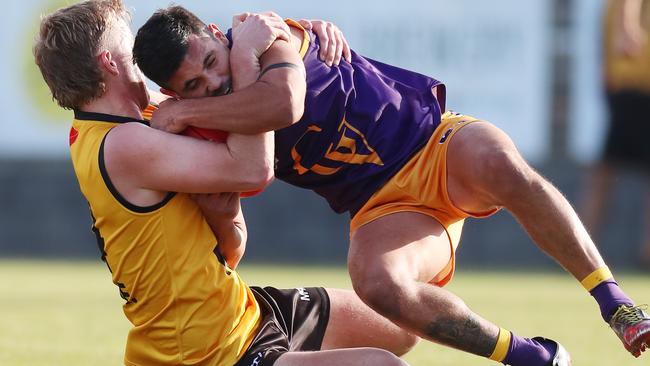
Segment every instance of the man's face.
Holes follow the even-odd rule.
[[[191,35],[188,41],[188,48],[187,53],[178,69],[168,81],[168,87],[182,98],[193,98],[224,95],[231,93],[231,78],[228,42],[221,32],[216,31],[215,36],[201,35]]]

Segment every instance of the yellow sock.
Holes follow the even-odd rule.
[[[613,276],[609,268],[605,266],[597,269],[581,281],[581,283],[585,289],[589,292],[601,283],[608,280],[613,279]]]
[[[489,359],[498,362],[502,362],[505,358],[509,349],[511,338],[511,332],[502,328],[501,328],[499,332],[497,343],[493,352],[489,357]]]

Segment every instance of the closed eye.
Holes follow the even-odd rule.
[[[207,63],[206,64],[206,68],[209,68],[213,66],[216,62],[216,57],[211,57]]]
[[[191,91],[196,89],[198,85],[198,80],[197,78],[189,80],[185,83],[184,88],[185,91]]]

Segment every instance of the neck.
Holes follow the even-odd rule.
[[[127,117],[135,119],[142,119],[142,111],[137,101],[123,94],[110,93],[108,90],[103,96],[81,107],[80,110],[86,112],[109,114],[119,116]]]

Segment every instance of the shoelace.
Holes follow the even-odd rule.
[[[614,314],[611,319],[613,323],[632,323],[632,324],[648,319],[644,312],[644,311],[648,309],[648,304],[642,304],[644,305],[632,306],[622,305]]]

